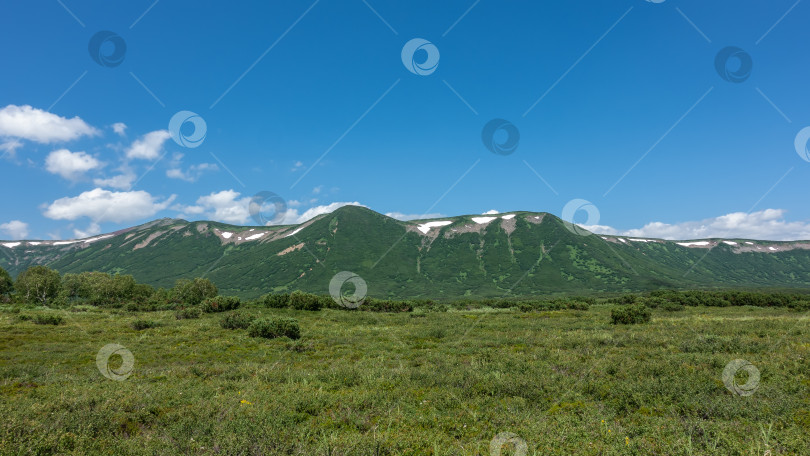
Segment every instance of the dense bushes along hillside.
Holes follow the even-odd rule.
[[[136,282],[133,276],[98,272],[69,273],[60,276],[58,272],[43,266],[34,266],[21,273],[14,282],[5,270],[0,267],[0,302],[11,302],[58,307],[86,305],[122,308],[131,311],[177,310],[182,319],[192,317],[199,311],[219,312],[237,309],[242,303],[239,298],[218,296],[218,289],[209,279],[179,279],[171,289],[157,288]],[[695,291],[658,290],[645,294],[631,294],[605,299],[590,297],[558,297],[554,298],[522,297],[491,299],[461,299],[439,302],[428,299],[405,300],[366,298],[357,309],[348,309],[336,303],[332,297],[296,291],[289,294],[267,294],[249,303],[272,308],[290,308],[298,310],[317,311],[323,308],[333,309],[380,312],[409,312],[417,308],[429,311],[464,310],[483,308],[515,308],[525,312],[563,309],[584,310],[597,303],[628,305],[642,305],[667,311],[677,311],[689,306],[734,306],[787,307],[799,310],[810,310],[810,294],[739,291]]]

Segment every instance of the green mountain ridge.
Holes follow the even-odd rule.
[[[332,277],[340,271],[352,271],[364,279],[371,297],[426,298],[490,297],[644,291],[663,287],[680,288],[810,288],[810,241],[791,242],[715,239],[680,241],[575,233],[568,224],[551,214],[520,211],[494,215],[470,215],[403,222],[362,207],[347,206],[298,225],[272,226],[237,226],[217,222],[162,219],[112,233],[71,241],[0,241],[0,264],[14,276],[31,265],[44,264],[62,273],[92,270],[133,275],[138,281],[169,288],[177,279],[204,276],[212,280],[223,293],[252,297],[268,292],[300,290],[326,294]]]

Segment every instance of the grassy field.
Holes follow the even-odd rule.
[[[134,313],[100,309],[60,310],[3,308],[0,319],[0,454],[108,454],[383,455],[496,455],[498,443],[507,441],[500,455],[571,455],[809,454],[810,442],[810,340],[803,314],[780,308],[691,308],[678,312],[653,311],[653,321],[644,325],[611,326],[608,306],[598,305],[586,311],[519,312],[515,310],[384,314],[327,310],[318,312],[249,308],[239,312],[296,317],[301,325],[301,340],[250,338],[245,330],[223,330],[219,323],[225,314],[205,314],[200,319],[176,320],[173,312]],[[134,355],[131,376],[120,382],[106,378],[97,367],[97,352],[110,342],[122,345]],[[722,382],[723,368],[734,359],[746,359],[758,369],[761,378],[750,396],[733,395]],[[65,317],[62,325],[37,324],[19,317],[53,313]],[[135,331],[131,324],[143,319],[155,321],[155,327]],[[113,355],[109,367],[115,371],[123,360]],[[741,369],[737,377],[738,385],[748,381]]]

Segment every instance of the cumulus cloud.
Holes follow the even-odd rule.
[[[82,151],[76,152],[72,152],[67,149],[60,149],[52,152],[46,157],[46,170],[51,173],[59,175],[64,178],[69,180],[74,181],[80,178],[88,171],[102,167],[102,163],[92,156]]]
[[[4,233],[10,237],[9,240],[15,240],[24,239],[28,236],[29,232],[29,227],[27,223],[17,220],[13,220],[6,223],[0,224],[0,232]]]
[[[590,231],[600,234],[656,238],[672,240],[687,240],[709,238],[735,238],[765,240],[810,240],[810,222],[787,222],[784,217],[787,211],[781,209],[764,209],[766,210],[750,213],[738,212],[698,221],[690,221],[672,224],[657,222],[648,223],[641,228],[626,230],[618,230],[609,226],[599,225],[583,226]]]
[[[499,214],[499,211],[492,209],[483,213],[482,215],[494,215]]]
[[[151,217],[168,207],[177,196],[173,195],[162,201],[145,191],[113,192],[99,188],[84,192],[75,197],[66,197],[58,199],[45,207],[44,214],[48,218],[60,220],[75,220],[87,216],[93,223],[108,222],[106,221],[120,223]]]
[[[28,105],[21,106],[9,105],[0,110],[0,137],[24,139],[44,144],[74,140],[84,136],[94,136],[100,134],[98,130],[86,123],[79,117],[68,118],[59,116]]]
[[[136,178],[135,174],[129,171],[126,171],[121,174],[106,178],[97,178],[93,180],[94,184],[99,187],[108,187],[120,190],[130,190]]]
[[[126,157],[130,159],[140,159],[153,160],[160,157],[164,142],[171,137],[170,133],[165,130],[158,130],[146,134],[137,140],[133,142],[126,152]]]
[[[195,204],[190,206],[177,205],[172,208],[180,212],[179,216],[185,218],[192,215],[226,223],[241,225],[252,224],[256,222],[250,217],[249,206],[251,197],[245,196],[231,189],[213,193],[198,198]],[[296,209],[288,205],[287,210],[279,224],[300,224],[322,214],[329,213],[341,207],[349,205],[364,206],[358,202],[335,202],[330,204],[312,207],[301,213]]]
[[[406,214],[399,212],[389,212],[384,215],[402,221],[406,221],[424,219],[441,218],[446,216],[440,213],[416,214]]]
[[[127,128],[127,125],[121,122],[117,122],[112,125],[112,128],[115,133],[123,137]]]

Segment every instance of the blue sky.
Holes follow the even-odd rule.
[[[582,219],[586,211],[575,212],[574,220],[608,233],[681,238],[723,234],[777,239],[810,238],[807,192],[810,164],[798,154],[793,140],[810,122],[810,65],[806,57],[810,4],[793,0],[760,2],[667,0],[656,4],[645,0],[556,2],[325,0],[223,4],[219,2],[164,1],[89,2],[44,1],[4,3],[0,8],[0,144],[3,203],[0,238],[68,238],[106,232],[161,217],[179,217],[249,224],[247,200],[261,191],[275,192],[289,203],[285,222],[295,222],[345,203],[360,203],[382,213],[441,216],[527,210],[561,214],[568,201],[583,198],[598,208],[599,219]],[[180,111],[194,112],[205,121],[206,135],[197,147],[184,147],[170,137],[169,120]],[[492,119],[504,119],[520,133],[517,148],[507,156],[489,152],[481,132]],[[438,65],[417,75],[403,65],[402,47],[418,37],[438,49]],[[754,64],[740,83],[723,80],[714,63],[719,52],[730,46],[738,47]],[[91,38],[105,30],[127,46],[121,62],[104,61],[116,46],[110,39],[91,57]],[[509,134],[498,129],[493,142],[502,144]],[[429,55],[423,48],[414,55],[417,66]],[[734,57],[724,66],[733,74],[740,62]],[[179,134],[190,135],[194,129],[186,123]]]

